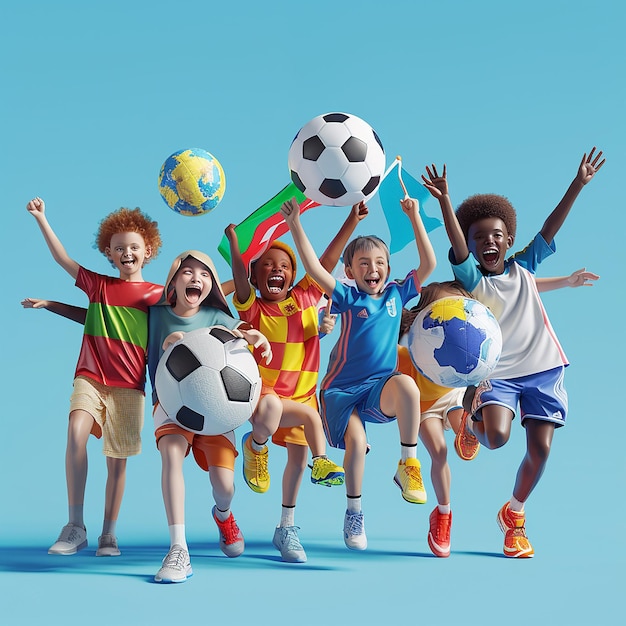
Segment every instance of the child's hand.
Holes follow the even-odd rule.
[[[45,210],[45,204],[43,200],[39,197],[35,197],[35,198],[31,200],[27,203],[26,207],[29,213],[36,217],[44,214]]]
[[[229,224],[225,229],[224,233],[226,237],[230,244],[235,244],[233,245],[238,246],[238,240],[237,235],[235,231],[235,224]]]
[[[352,213],[355,218],[359,221],[363,220],[367,216],[369,211],[367,205],[362,201],[352,206]]]
[[[24,308],[30,308],[37,309],[41,308],[45,309],[49,306],[49,301],[40,299],[30,298],[26,298],[20,302]]]
[[[290,200],[284,203],[281,207],[281,213],[286,222],[291,229],[291,224],[295,224],[299,222],[300,210],[299,204],[295,198],[291,198]]]
[[[424,185],[429,191],[433,197],[439,199],[448,194],[447,174],[446,165],[445,163],[443,167],[443,172],[440,177],[437,171],[436,166],[432,164],[432,171],[427,165],[426,170],[428,175],[428,179],[422,174],[422,180],[424,181]]]
[[[593,281],[600,279],[599,275],[589,272],[584,268],[582,268],[572,273],[568,278],[568,282],[570,287],[593,286]]]
[[[261,355],[265,360],[266,364],[269,364],[273,357],[271,346],[266,337],[259,331],[253,328],[247,330],[239,331],[247,342],[255,348],[261,348]]]
[[[185,333],[181,331],[175,331],[166,337],[163,343],[162,348],[164,350],[168,349],[167,348],[183,338]]]
[[[326,306],[324,310],[324,315],[320,324],[319,329],[320,334],[330,334],[334,329],[336,322],[337,314],[331,314],[332,301],[333,300],[329,298]]]
[[[597,147],[592,147],[588,157],[585,153],[582,158],[576,178],[576,180],[585,185],[590,182],[593,177],[605,163],[605,159],[597,163],[603,154],[600,150],[594,159],[594,153]]]
[[[412,213],[419,213],[419,202],[415,199],[408,197],[400,201],[403,212],[408,215]]]

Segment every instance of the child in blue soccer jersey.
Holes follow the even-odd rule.
[[[420,414],[420,395],[412,378],[396,371],[397,343],[402,306],[420,293],[422,283],[436,266],[435,256],[419,214],[418,201],[408,198],[401,202],[402,209],[411,220],[420,259],[420,266],[408,274],[405,280],[387,283],[390,272],[388,247],[376,236],[358,237],[349,243],[343,254],[347,277],[356,281],[356,287],[347,287],[338,281],[322,267],[301,225],[297,202],[293,199],[281,207],[306,270],[333,301],[333,310],[341,314],[341,330],[339,339],[332,352],[327,373],[322,383],[320,395],[321,413],[327,438],[331,446],[345,449],[344,468],[348,504],[344,520],[344,542],[349,549],[362,550],[368,547],[360,501],[367,445],[365,422],[385,423],[397,419],[400,433],[401,454],[394,480],[401,490],[404,499],[412,503],[425,503],[426,497],[416,453]]]
[[[512,497],[498,512],[497,521],[504,534],[504,554],[508,557],[532,558],[534,551],[526,535],[524,504],[541,477],[547,462],[555,428],[564,425],[567,411],[567,395],[563,386],[564,369],[568,362],[551,326],[538,294],[533,275],[539,263],[555,252],[554,237],[564,222],[577,196],[605,162],[595,148],[583,156],[577,174],[562,199],[546,220],[538,234],[524,250],[507,259],[505,255],[514,242],[516,227],[516,213],[507,199],[495,194],[476,195],[464,200],[455,213],[449,196],[445,165],[441,177],[434,166],[422,177],[427,188],[439,201],[451,246],[450,259],[455,277],[477,299],[489,307],[499,322],[503,338],[503,351],[492,378],[480,384],[475,393],[471,409],[471,420],[465,420],[463,427],[472,432],[483,445],[491,449],[499,448],[508,441],[515,412],[519,403],[522,423],[526,430],[526,453],[518,470]]]

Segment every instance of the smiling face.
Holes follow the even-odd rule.
[[[492,274],[501,274],[504,270],[504,264],[507,252],[513,243],[513,237],[509,235],[506,227],[502,219],[495,217],[489,217],[475,221],[468,229],[468,247],[485,272]]]
[[[129,281],[142,281],[141,271],[144,264],[151,255],[151,250],[146,245],[143,236],[136,232],[122,232],[111,235],[110,245],[104,250],[107,257],[115,266],[119,271],[121,279]]]
[[[265,301],[278,302],[285,300],[292,285],[294,277],[293,266],[290,256],[283,250],[279,248],[269,248],[255,263],[251,275],[251,282],[258,289],[261,296]]]
[[[349,265],[346,265],[345,272],[347,277],[355,281],[359,290],[372,295],[377,295],[381,293],[385,285],[390,272],[390,266],[388,262],[387,251],[381,247],[376,245],[366,248],[356,249]]]
[[[200,261],[192,257],[188,257],[182,263],[171,282],[174,288],[176,296],[175,304],[172,309],[174,313],[182,317],[190,316],[196,313],[200,309],[201,303],[210,295],[213,284],[213,279],[210,270]]]

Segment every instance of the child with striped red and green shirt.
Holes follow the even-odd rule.
[[[142,451],[140,435],[144,417],[144,393],[146,352],[148,332],[147,317],[149,306],[157,303],[162,295],[162,287],[145,281],[142,276],[142,267],[158,254],[161,243],[158,225],[138,209],[132,210],[123,208],[110,214],[101,221],[96,240],[97,246],[119,273],[119,278],[101,275],[84,268],[70,257],[47,221],[44,201],[37,197],[27,203],[27,209],[35,218],[53,257],[76,281],[76,285],[87,294],[89,301],[83,338],[71,397],[66,455],[66,477],[68,497],[69,519],[48,553],[67,555],[74,554],[88,545],[84,522],[83,505],[87,474],[87,443],[90,433],[103,440],[103,452],[107,459],[107,476],[103,530],[98,541],[96,556],[116,556],[120,554],[115,533],[115,529],[125,485],[126,458]]]

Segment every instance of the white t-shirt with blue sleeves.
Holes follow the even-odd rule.
[[[495,379],[510,379],[546,371],[569,363],[553,330],[536,287],[534,274],[538,264],[557,250],[553,240],[550,246],[539,233],[524,250],[507,259],[503,274],[484,275],[471,254],[461,263],[455,265],[450,254],[454,275],[475,298],[489,308],[499,322],[503,339],[502,355],[491,377]]]

